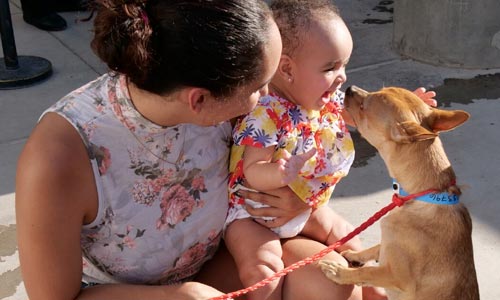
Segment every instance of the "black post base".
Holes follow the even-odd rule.
[[[18,56],[18,68],[13,69],[7,67],[3,59],[0,58],[0,89],[15,89],[28,86],[49,77],[52,73],[52,66],[50,61],[43,58],[34,56]]]

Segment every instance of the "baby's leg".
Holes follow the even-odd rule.
[[[301,234],[315,240],[330,246],[351,232],[355,228],[341,216],[334,212],[331,208],[325,205],[313,210],[313,211],[304,228]],[[340,246],[336,249],[337,252],[341,252],[349,249],[352,250],[359,251],[363,249],[359,237],[355,237],[345,244]]]
[[[280,241],[277,235],[268,229],[255,222],[249,218],[236,220],[228,226],[225,235],[225,242],[236,263],[240,278],[245,287],[250,286],[272,275],[276,272],[282,270],[284,266],[282,259],[282,250]],[[248,294],[248,299],[253,300],[259,300],[272,299],[281,300],[282,279],[277,279],[271,283],[255,291]]]
[[[302,300],[306,299],[323,300],[362,300],[361,287],[356,287],[352,285],[338,285],[328,279],[316,264],[312,264],[298,269],[290,273],[285,277],[283,287],[283,300]],[[282,245],[284,251],[283,260],[287,266],[300,260],[313,255],[325,249],[324,244],[312,240],[303,236],[299,236],[295,238],[284,240]],[[329,260],[336,261],[347,267],[345,259],[335,252],[330,252],[323,258]]]

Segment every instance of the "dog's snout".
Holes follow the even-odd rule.
[[[347,96],[352,96],[353,94],[353,86],[350,86],[346,89],[345,94]]]
[[[346,89],[345,95],[349,97],[357,96],[366,97],[368,94],[368,92],[354,85],[350,86]]]

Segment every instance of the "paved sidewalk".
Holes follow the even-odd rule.
[[[500,157],[497,153],[500,146],[500,70],[471,70],[437,67],[402,58],[390,48],[392,26],[392,13],[374,10],[379,0],[340,0],[336,2],[341,9],[355,40],[354,53],[348,68],[348,85],[354,84],[369,90],[394,85],[414,89],[420,86],[437,90],[440,105],[468,111],[473,117],[465,124],[452,132],[442,134],[443,143],[457,174],[459,184],[467,185],[462,199],[470,209],[474,224],[473,238],[477,271],[482,299],[489,300],[500,299],[500,290],[497,286],[500,278],[500,202],[495,194],[500,188],[498,173],[500,166]],[[105,67],[93,54],[89,46],[92,22],[75,23],[76,19],[84,17],[89,13],[62,13],[68,22],[68,30],[53,33],[41,31],[23,22],[19,1],[11,0],[10,6],[18,55],[28,55],[39,56],[50,60],[53,66],[53,75],[46,80],[30,87],[12,90],[0,90],[0,299],[26,299],[19,266],[15,234],[16,229],[14,207],[15,177],[15,166],[20,151],[42,111],[70,91],[93,79],[106,71]],[[347,178],[340,183],[330,204],[356,226],[390,201],[391,183],[382,160],[363,140],[356,139],[357,156],[356,164]],[[360,236],[368,247],[379,240],[378,224]]]

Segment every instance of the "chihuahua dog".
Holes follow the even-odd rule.
[[[360,252],[346,251],[341,254],[353,264],[362,265],[368,261],[377,260],[378,264],[356,268],[348,268],[334,262],[323,260],[319,262],[321,269],[330,280],[340,284],[355,284],[385,287],[389,300],[479,300],[478,286],[473,257],[473,251],[471,235],[472,223],[467,208],[459,201],[460,189],[455,183],[455,175],[438,136],[439,132],[451,130],[462,124],[469,118],[469,114],[461,110],[446,111],[430,107],[410,91],[399,88],[385,88],[377,92],[370,93],[352,85],[346,92],[345,107],[352,117],[361,135],[378,150],[386,165],[390,174],[400,186],[399,195],[408,195],[409,201],[389,213],[381,222],[381,244]]]

